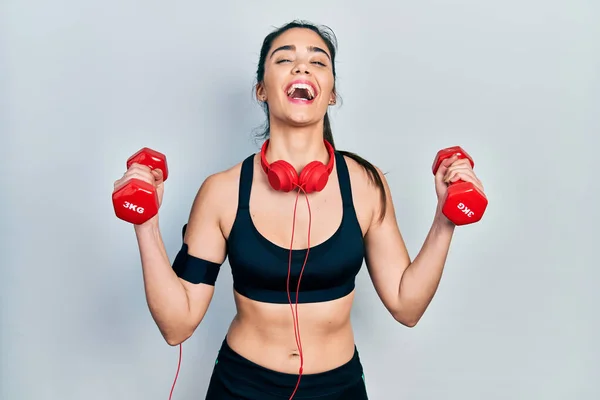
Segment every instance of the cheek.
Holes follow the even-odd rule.
[[[266,69],[264,77],[264,81],[265,89],[271,92],[275,90],[281,86],[283,81],[283,77],[282,73],[277,71],[276,69]]]
[[[320,84],[321,88],[326,95],[328,96],[332,93],[334,86],[334,78],[329,74],[323,74],[323,75],[320,80]]]

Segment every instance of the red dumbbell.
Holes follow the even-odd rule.
[[[442,209],[443,214],[456,225],[465,225],[477,222],[481,219],[488,205],[488,201],[485,195],[476,187],[472,183],[459,180],[449,185],[446,199]],[[473,168],[474,164],[473,160],[460,146],[453,146],[439,151],[435,157],[432,169],[434,175],[435,175],[442,161],[456,155],[461,159],[467,158]]]
[[[159,201],[155,186],[146,182],[134,178],[113,193],[112,197],[114,209],[117,217],[125,221],[138,225],[147,221],[158,213]],[[160,169],[163,174],[163,181],[166,181],[168,177],[168,167],[165,155],[149,148],[145,147],[138,151],[127,160],[126,166],[128,170],[134,162],[154,169]]]

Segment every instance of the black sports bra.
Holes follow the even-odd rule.
[[[288,303],[287,281],[290,250],[274,244],[261,235],[253,224],[249,210],[249,202],[254,170],[253,165],[254,154],[245,159],[242,165],[240,178],[238,210],[227,244],[228,256],[233,277],[234,289],[242,295],[257,301],[273,303]],[[343,217],[340,225],[332,237],[322,243],[310,248],[308,258],[302,277],[297,303],[318,302],[332,300],[349,294],[355,288],[355,277],[362,267],[364,256],[363,236],[353,205],[349,174],[346,163],[342,155],[336,152],[336,165],[343,206]],[[292,261],[289,287],[292,300],[296,298],[296,289],[300,272],[306,256],[305,250],[292,250]]]

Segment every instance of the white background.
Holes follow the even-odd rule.
[[[600,7],[598,1],[369,1],[353,7],[349,1],[196,1],[4,0],[0,5],[1,246],[0,398],[8,400],[167,399],[177,366],[178,348],[167,346],[153,322],[145,302],[139,256],[132,227],[114,216],[111,200],[112,184],[124,172],[126,158],[145,145],[167,153],[170,171],[161,217],[162,232],[170,257],[175,257],[194,196],[206,175],[227,168],[259,149],[252,135],[265,116],[251,94],[262,38],[275,27],[299,17],[331,26],[339,37],[338,86],[343,102],[331,112],[337,148],[357,152],[387,172],[402,233],[414,258],[431,224],[436,201],[430,165],[438,149],[459,143],[472,155],[491,203],[481,223],[457,229],[440,289],[422,321],[412,330],[399,325],[383,308],[363,268],[358,280],[353,322],[371,399],[425,400],[598,399],[599,274],[597,261],[599,212],[598,155],[600,124]],[[203,399],[218,347],[234,314],[229,263],[223,265],[216,294],[205,320],[183,348],[183,365],[172,400]]]

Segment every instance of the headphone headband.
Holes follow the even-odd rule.
[[[331,173],[333,169],[335,156],[335,150],[331,144],[325,139],[323,141],[327,149],[329,156],[329,162],[325,165],[328,173]],[[267,139],[263,144],[261,150],[261,165],[264,172],[268,174],[268,172],[271,166],[266,158],[266,152],[270,139]]]
[[[266,158],[266,151],[270,141],[268,138],[264,143],[261,149],[261,165],[268,178],[270,185],[276,190],[287,192],[297,187],[301,187],[306,193],[310,193],[322,190],[325,186],[329,176],[332,172],[335,160],[335,150],[331,144],[327,140],[323,140],[329,155],[329,159],[326,165],[319,161],[313,161],[307,164],[299,175],[293,167],[287,162],[283,160],[274,161],[271,165]]]

